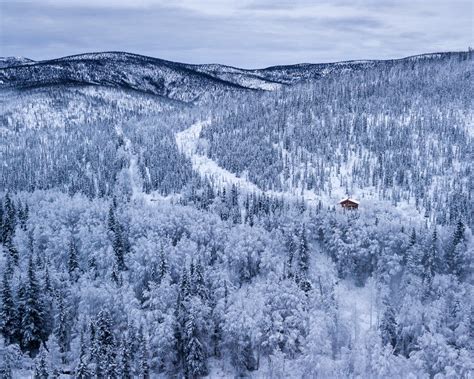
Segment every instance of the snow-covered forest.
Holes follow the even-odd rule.
[[[80,56],[39,63],[27,60],[0,70],[0,378],[237,378],[471,378],[474,371],[473,235],[474,215],[472,158],[474,129],[472,51],[427,55],[398,60],[273,67],[265,70],[243,70],[213,65],[192,66],[116,53]],[[338,201],[348,196],[360,202],[357,210],[343,210]]]

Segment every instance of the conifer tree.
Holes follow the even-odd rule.
[[[10,246],[12,243],[12,239],[15,231],[16,221],[16,212],[14,204],[10,197],[8,193],[4,197],[3,210],[2,230],[1,241],[6,246]]]
[[[130,352],[130,348],[132,348],[128,345],[127,340],[124,335],[122,339],[120,349],[120,366],[119,370],[120,374],[123,379],[131,379],[132,377],[132,371],[131,362],[132,358]]]
[[[148,346],[148,342],[142,326],[140,326],[137,337],[138,341],[137,342],[140,350],[139,355],[139,363],[138,367],[139,377],[142,379],[149,379],[150,375]]]
[[[53,332],[54,324],[54,300],[55,294],[52,287],[49,270],[50,265],[49,262],[45,265],[45,269],[43,271],[44,276],[40,300],[43,313],[43,335],[45,340]]]
[[[193,273],[192,283],[194,291],[194,294],[200,297],[202,301],[207,301],[209,296],[208,297],[208,292],[206,287],[204,278],[203,267],[200,262],[199,259],[195,266]]]
[[[27,279],[25,291],[21,300],[23,304],[23,310],[21,322],[22,342],[22,347],[29,352],[34,354],[39,349],[41,342],[46,338],[43,327],[43,317],[44,313],[40,299],[39,286],[37,281],[32,257],[30,257],[28,265]]]
[[[298,265],[298,269],[301,276],[305,276],[309,269],[309,251],[307,239],[306,234],[306,229],[304,224],[302,224],[299,235],[299,239],[297,249]]]
[[[446,262],[447,272],[458,277],[462,274],[463,266],[462,268],[463,263],[462,254],[461,250],[457,247],[464,241],[465,228],[463,223],[460,219],[456,225],[451,244],[446,253]]]
[[[81,329],[80,342],[79,362],[78,364],[75,371],[75,377],[78,379],[87,379],[91,378],[91,374],[88,366],[88,362],[87,349],[86,342],[84,336],[84,331],[82,330]]]
[[[207,375],[206,355],[205,350],[199,338],[198,331],[195,322],[193,314],[189,314],[185,327],[185,350],[184,373],[187,378],[197,378],[201,376]]]
[[[435,274],[435,264],[437,259],[438,251],[438,240],[436,228],[435,228],[430,242],[428,246],[424,249],[423,254],[421,261],[422,271],[421,277],[423,282],[424,289],[427,295],[430,292],[433,278]]]
[[[296,249],[297,251],[297,247],[295,244],[294,237],[291,233],[287,235],[286,240],[286,247],[288,252],[287,263],[286,261],[287,267],[287,276],[290,278],[294,276],[293,268],[294,264],[294,258]]]
[[[42,345],[38,355],[35,360],[34,379],[49,379],[49,372],[47,358],[47,354],[45,349]]]
[[[385,309],[382,318],[380,326],[380,331],[383,345],[391,345],[394,349],[397,341],[396,337],[397,331],[397,326],[395,317],[395,313],[393,307],[388,303],[388,299],[385,299],[384,304]]]
[[[106,309],[99,312],[95,325],[95,332],[96,356],[97,360],[96,365],[96,376],[99,377],[110,375],[114,373],[116,369],[115,364],[115,358],[116,354],[115,349],[115,345],[110,314]]]
[[[61,360],[62,364],[66,364],[67,358],[67,354],[70,350],[70,330],[71,330],[69,309],[65,298],[64,291],[60,291],[58,298],[57,308],[56,323],[54,333],[57,339],[59,347],[59,351],[61,355]]]
[[[13,374],[11,364],[11,359],[6,348],[4,350],[3,354],[0,354],[0,378],[3,379],[13,379]]]
[[[107,221],[108,230],[113,234],[115,233],[116,225],[116,218],[115,213],[117,206],[116,200],[115,197],[114,197],[111,205],[109,209],[109,211]]]
[[[29,208],[28,203],[25,203],[25,205],[23,209],[23,212],[21,220],[20,219],[22,229],[25,231],[27,230],[27,222],[29,218]]]
[[[124,244],[121,227],[117,224],[116,223],[113,239],[112,245],[115,257],[115,259],[116,265],[118,270],[121,271],[125,270],[125,259],[124,261],[125,249]]]
[[[179,286],[177,302],[175,312],[176,319],[175,332],[176,347],[178,359],[184,368],[185,352],[185,325],[188,317],[187,312],[187,304],[191,295],[191,289],[190,285],[186,266],[183,266],[183,272],[182,270]]]
[[[158,283],[160,283],[164,276],[168,273],[168,269],[169,269],[167,260],[164,252],[164,248],[162,244],[160,248],[159,262],[157,271],[158,279]]]
[[[67,265],[69,274],[71,278],[73,281],[77,281],[78,277],[79,266],[78,255],[77,246],[72,237],[71,240],[69,244],[68,255],[68,261]]]
[[[19,328],[18,320],[11,287],[11,276],[9,275],[9,271],[6,267],[3,274],[2,287],[1,297],[0,320],[0,329],[6,344],[14,343],[18,332]]]
[[[420,263],[421,259],[420,252],[420,247],[417,242],[417,236],[414,227],[410,236],[409,243],[406,253],[406,259],[405,257],[407,272],[413,275],[419,275],[421,270]]]

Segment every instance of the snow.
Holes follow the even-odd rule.
[[[376,325],[377,317],[377,306],[374,304],[376,295],[375,282],[370,279],[364,287],[357,287],[352,283],[348,281],[340,281],[336,287],[336,295],[341,312],[341,316],[346,319],[353,328],[353,335],[356,340]]]
[[[161,195],[158,191],[153,191],[149,193],[145,193],[143,190],[143,181],[139,171],[137,154],[135,152],[131,140],[125,136],[123,130],[120,126],[116,126],[115,128],[117,135],[123,139],[124,143],[124,150],[127,155],[129,160],[128,175],[130,182],[131,192],[132,190],[131,199],[132,201],[144,205],[149,205],[156,204],[160,202],[171,202],[176,200],[181,196],[178,194],[170,194],[166,196]],[[149,175],[148,170],[147,173]]]
[[[137,159],[136,155],[133,151],[131,140],[124,135],[123,130],[120,126],[116,126],[115,128],[117,135],[123,139],[124,143],[124,151],[128,154],[129,158],[129,166],[128,170],[129,174],[131,187],[132,191],[132,200],[136,198],[144,192],[142,191],[143,185],[141,178],[139,174]]]
[[[177,145],[181,152],[191,159],[193,169],[199,173],[202,177],[207,177],[218,187],[223,187],[234,184],[242,190],[246,191],[259,193],[262,192],[256,185],[243,178],[237,177],[236,175],[221,167],[211,159],[204,155],[200,154],[197,150],[200,135],[202,128],[210,124],[210,120],[196,122],[190,127],[180,132],[175,135]]]
[[[339,178],[334,172],[331,178],[332,182],[332,194],[325,193],[318,195],[313,191],[301,188],[301,186],[290,188],[285,191],[265,191],[244,177],[240,177],[218,165],[215,161],[201,153],[198,149],[201,140],[200,135],[202,129],[210,124],[212,120],[208,119],[193,124],[188,128],[175,134],[175,138],[178,149],[191,160],[193,169],[203,177],[209,178],[216,188],[221,188],[236,184],[241,193],[250,192],[283,198],[289,201],[294,201],[298,199],[304,199],[308,206],[316,207],[320,201],[325,206],[333,206],[339,204],[339,199],[346,197],[345,188],[341,183]],[[354,193],[359,199],[363,199],[363,204],[365,208],[359,211],[371,213],[391,209],[402,220],[409,222],[417,221],[421,223],[425,221],[422,214],[415,210],[413,205],[406,202],[400,202],[395,209],[390,201],[380,199],[376,197],[377,191],[374,187],[354,188]],[[354,154],[346,165],[341,165],[341,174],[349,174],[356,158]],[[289,153],[282,150],[283,154]]]
[[[341,203],[347,201],[348,201],[352,202],[356,204],[360,204],[360,202],[353,199],[353,198],[346,197],[342,199],[338,202]]]

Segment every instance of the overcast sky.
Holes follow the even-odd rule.
[[[1,56],[24,56],[37,60],[95,51],[127,51],[177,61],[193,63],[220,63],[249,68],[305,62],[323,62],[354,59],[393,58],[427,52],[455,50],[464,50],[473,45],[473,0],[232,0],[0,0]]]

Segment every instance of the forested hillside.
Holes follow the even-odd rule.
[[[220,65],[187,65],[136,56],[86,55],[23,65],[1,68],[0,167],[0,378],[169,378],[236,378],[411,378],[469,378],[474,371],[472,277],[474,244],[472,187],[473,89],[472,51],[411,57],[403,60],[348,62],[319,65],[279,66],[261,70],[244,70]],[[158,64],[180,73],[180,82],[159,82]],[[358,210],[343,210],[337,202],[347,195],[359,201]],[[88,78],[88,69],[105,59],[102,77]],[[118,80],[124,59],[134,61],[124,83]],[[80,83],[60,81],[71,74],[82,75]],[[64,63],[69,69],[55,72]]]

